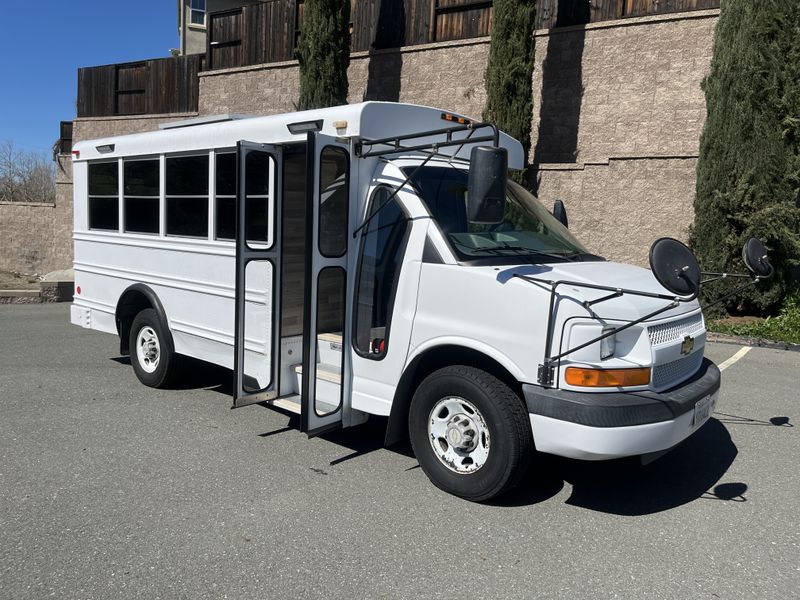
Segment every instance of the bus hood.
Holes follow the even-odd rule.
[[[517,276],[526,276],[556,282],[560,281],[607,286],[670,296],[674,296],[659,284],[650,270],[627,264],[611,262],[572,262],[555,264],[525,265],[503,268],[497,271],[497,280],[509,283],[515,281],[522,285],[532,286],[537,284],[530,283]],[[631,321],[645,316],[667,305],[669,300],[626,294],[620,297],[610,299],[592,306],[593,315],[605,320]],[[582,306],[583,302],[595,300],[610,295],[610,291],[591,289],[563,282],[557,289],[559,299],[558,308],[559,312],[571,305],[575,308],[566,310],[573,316],[587,316],[587,309]],[[676,316],[697,310],[699,305],[696,299],[688,302],[682,302],[677,306],[655,316],[654,320]],[[549,292],[549,287],[541,286],[541,290]]]

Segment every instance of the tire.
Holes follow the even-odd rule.
[[[451,494],[473,501],[487,501],[512,489],[526,472],[534,451],[533,439],[527,410],[519,397],[505,384],[490,374],[476,368],[465,366],[450,366],[434,372],[419,385],[412,399],[409,415],[409,429],[412,447],[422,469],[434,485]]]
[[[156,311],[152,309],[146,309],[139,312],[131,324],[129,343],[131,364],[136,375],[140,382],[147,386],[157,388],[166,387],[174,377],[177,366],[173,343],[169,331],[164,329]]]

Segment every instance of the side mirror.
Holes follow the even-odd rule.
[[[503,222],[505,210],[508,156],[506,148],[485,147],[480,146],[472,148],[468,181],[467,214],[468,221],[474,223],[495,224]]]
[[[769,278],[773,272],[773,268],[769,261],[767,249],[761,241],[754,237],[750,237],[744,245],[742,254],[745,265],[754,275],[764,278]]]
[[[565,205],[563,201],[557,198],[554,203],[552,214],[564,227],[569,227],[567,214]]]

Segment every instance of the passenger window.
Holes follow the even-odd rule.
[[[201,156],[170,157],[166,158],[166,234],[171,235],[204,238],[208,236],[209,158],[206,154]]]
[[[235,210],[236,200],[236,179],[237,173],[235,152],[216,155],[216,182],[215,186],[216,196],[215,227],[216,233],[215,238],[221,240],[231,240],[235,239],[236,221],[236,214]]]
[[[118,185],[119,179],[118,162],[88,163],[88,229],[119,231],[119,189]]]
[[[159,180],[159,159],[145,160],[125,161],[123,169],[124,213],[124,231],[138,233],[159,234],[159,203],[160,199]]]
[[[381,207],[380,212],[370,221],[362,238],[356,288],[356,295],[354,345],[360,355],[380,360],[387,353],[391,317],[405,248],[408,225],[407,217],[395,199],[389,200],[393,190],[381,186],[374,193],[370,203],[369,215],[373,215]]]
[[[320,177],[319,188],[320,192],[319,233],[319,249],[321,254],[326,257],[333,258],[343,256],[347,249],[348,204],[349,194],[349,179],[348,174],[349,160],[347,152],[341,148],[330,146],[323,149],[320,159]]]

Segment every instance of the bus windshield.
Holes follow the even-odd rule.
[[[428,209],[460,259],[469,261],[491,258],[521,258],[539,263],[569,260],[596,260],[600,258],[589,253],[585,248],[532,194],[516,183],[508,181],[505,214],[502,222],[496,224],[468,223],[466,204],[468,185],[468,175],[466,171],[450,167],[425,166],[418,169],[411,180]],[[407,176],[415,170],[414,166],[403,169]]]

